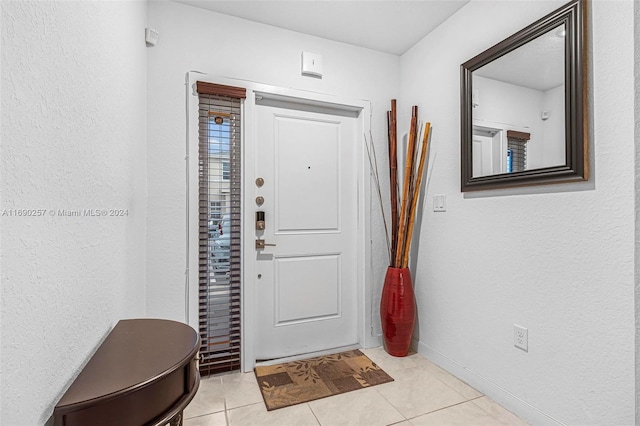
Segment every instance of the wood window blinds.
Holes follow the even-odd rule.
[[[530,135],[529,133],[507,130],[507,134],[508,148],[511,153],[512,172],[517,172],[526,170],[526,158],[527,154],[526,149],[527,143],[530,139]]]
[[[197,82],[196,87],[199,97],[199,209],[199,331],[201,340],[199,373],[203,376],[240,369],[241,242],[241,105],[246,93],[245,89],[208,83]]]

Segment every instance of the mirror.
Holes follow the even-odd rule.
[[[568,182],[588,179],[586,119],[586,109],[585,7],[585,0],[574,0],[524,29],[461,65],[461,191],[468,191],[540,184]]]

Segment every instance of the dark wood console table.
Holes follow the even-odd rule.
[[[182,412],[194,397],[199,387],[200,377],[197,366],[197,359],[200,342],[198,334],[188,325],[173,321],[154,319],[120,320],[54,408],[54,426],[107,426],[178,425],[182,425]]]

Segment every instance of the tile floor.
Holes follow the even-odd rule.
[[[267,412],[259,389],[253,373],[236,373],[203,379],[197,395],[184,412],[184,426],[317,426],[350,425],[377,426],[391,425],[406,426],[439,425],[528,425],[524,421],[418,354],[396,359],[380,348],[362,350],[366,355],[393,377],[395,381],[366,389],[342,394],[294,406]]]

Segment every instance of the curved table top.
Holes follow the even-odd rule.
[[[58,412],[75,409],[87,404],[94,404],[102,400],[107,400],[121,396],[146,386],[162,378],[193,360],[199,349],[199,337],[195,330],[186,324],[169,320],[153,319],[132,319],[119,321],[55,407]]]

